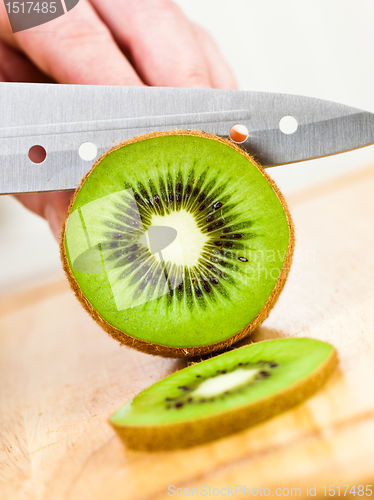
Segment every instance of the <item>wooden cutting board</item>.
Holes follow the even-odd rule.
[[[291,276],[279,301],[266,322],[252,337],[253,341],[290,336],[299,337],[306,336],[331,342],[336,346],[340,359],[340,366],[323,390],[300,406],[256,427],[213,443],[183,451],[155,453],[132,452],[124,448],[107,421],[109,414],[146,387],[185,365],[184,361],[153,357],[120,346],[100,329],[81,308],[65,282],[56,283],[0,301],[0,425],[1,439],[0,462],[0,499],[77,500],[107,500],[164,499],[172,497],[173,492],[202,496],[203,490],[191,490],[203,486],[215,496],[220,488],[237,487],[237,498],[243,497],[238,488],[269,488],[270,496],[284,488],[301,488],[292,495],[307,498],[307,489],[316,486],[317,497],[324,498],[324,485],[363,485],[374,485],[374,167],[289,198],[297,232],[297,245]]]

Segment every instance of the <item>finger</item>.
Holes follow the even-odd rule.
[[[131,54],[131,58],[138,73],[144,82],[150,85],[192,87],[211,87],[209,72],[205,59],[190,23],[183,14],[179,7],[170,0],[109,0],[105,2],[101,0],[91,0],[101,17],[110,28],[120,46]]]
[[[38,28],[33,28],[20,33],[15,33],[14,37],[20,48],[40,70],[60,83],[79,84],[142,85],[141,81],[136,73],[115,42],[107,26],[102,22],[93,8],[86,0],[80,0],[76,7],[64,15],[48,23],[49,31],[38,32]]]
[[[60,237],[61,227],[65,219],[72,195],[73,195],[74,191],[65,191],[63,192],[28,194],[15,195],[16,199],[21,202],[24,206],[38,215],[45,218],[48,222],[52,232],[58,241]]]
[[[238,88],[236,80],[231,69],[219,51],[216,44],[208,33],[204,29],[197,25],[193,25],[193,29],[201,50],[204,55],[207,66],[209,70],[210,78],[213,88],[230,89],[236,89]]]
[[[4,42],[0,41],[0,71],[4,78],[3,81],[12,82],[20,82],[43,83],[51,82],[51,80],[30,62],[24,55],[9,47]]]

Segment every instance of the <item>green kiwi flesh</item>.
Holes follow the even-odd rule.
[[[98,160],[75,193],[62,234],[61,251],[64,268],[77,296],[96,321],[120,342],[150,353],[178,357],[191,356],[222,349],[251,333],[267,316],[283,288],[290,265],[294,241],[292,221],[282,195],[260,166],[246,153],[230,141],[200,132],[181,131],[151,134],[133,139],[115,147]],[[171,228],[177,236],[171,244],[157,252],[152,252],[149,236],[154,228],[165,231]]]
[[[110,422],[126,445],[132,449],[153,451],[189,447],[216,439],[243,430],[292,407],[301,402],[314,393],[322,386],[336,365],[337,357],[334,347],[327,343],[309,338],[289,338],[265,341],[239,348],[214,357],[181,370],[158,382],[142,392],[111,416]]]

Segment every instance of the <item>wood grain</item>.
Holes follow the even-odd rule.
[[[290,278],[280,299],[267,321],[251,336],[254,341],[287,336],[306,336],[331,342],[337,347],[340,360],[339,368],[322,391],[297,408],[254,428],[210,444],[182,451],[147,454],[125,449],[107,422],[109,414],[143,389],[185,365],[185,361],[158,358],[121,347],[98,327],[81,308],[66,284],[61,282],[2,300],[0,304],[0,426],[1,432],[0,467],[0,500],[7,500],[107,500],[167,499],[169,484],[181,488],[198,488],[203,484],[215,488],[242,485],[248,488],[267,487],[274,493],[276,488],[300,488],[302,498],[306,498],[306,487],[317,485],[318,496],[323,497],[323,484],[374,484],[374,230],[374,167],[289,198],[296,227],[297,240],[295,258]]]

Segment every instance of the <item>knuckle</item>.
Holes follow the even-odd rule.
[[[107,30],[100,27],[100,25],[88,23],[83,26],[79,23],[71,23],[70,25],[56,31],[53,42],[50,47],[46,49],[45,60],[45,72],[59,81],[66,83],[86,83],[92,81],[92,68],[91,64],[94,59],[99,60],[106,51],[112,42],[111,36]],[[56,65],[56,60],[65,62],[60,65]]]
[[[156,20],[165,19],[165,17],[176,19],[184,17],[180,7],[171,0],[147,0],[143,3],[137,2],[136,6],[140,14],[145,17]],[[146,13],[146,16],[143,15]]]
[[[208,80],[207,76],[206,69],[197,63],[193,63],[183,67],[183,79],[186,85],[191,86],[197,86],[206,85]]]
[[[83,23],[75,23],[73,22],[61,29],[56,31],[56,42],[59,46],[60,49],[83,48],[85,47],[104,43],[111,40],[111,36],[106,28],[98,23],[93,23],[89,22]]]

